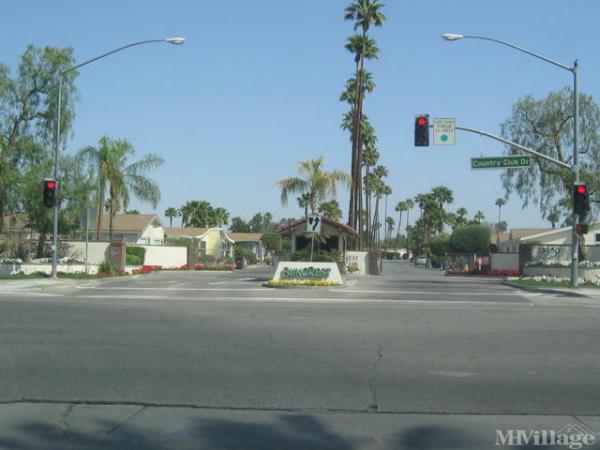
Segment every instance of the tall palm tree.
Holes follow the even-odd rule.
[[[186,204],[181,207],[182,221],[182,227],[206,227],[211,226],[211,223],[214,222],[213,213],[213,209],[209,202],[193,200],[186,202]]]
[[[221,207],[217,207],[212,209],[210,226],[220,227],[227,224],[229,219],[229,212],[225,209]]]
[[[394,209],[394,211],[399,213],[398,224],[396,239],[398,239],[400,235],[402,219],[402,213],[408,209],[408,205],[407,205],[406,201],[399,201],[396,205]]]
[[[432,189],[432,193],[434,197],[438,200],[442,207],[445,203],[452,203],[454,199],[452,191],[448,188],[444,186],[437,186]]]
[[[361,150],[361,137],[362,103],[364,63],[365,58],[373,58],[377,56],[377,48],[367,36],[370,26],[382,26],[385,21],[385,16],[381,11],[383,5],[376,0],[357,0],[349,5],[345,10],[345,20],[354,21],[354,30],[362,29],[362,33],[356,37],[350,38],[347,48],[355,54],[356,89],[355,101],[353,107],[352,156],[351,168],[352,186],[350,193],[350,202],[349,217],[350,225],[356,228],[357,224],[357,216],[361,215],[357,207],[362,188],[362,178],[360,172]]]
[[[286,207],[289,194],[299,194],[308,193],[310,200],[309,206],[312,214],[316,211],[319,202],[336,195],[336,187],[338,183],[342,183],[347,186],[350,181],[349,175],[342,171],[338,170],[324,171],[323,167],[326,159],[322,156],[318,158],[304,161],[297,162],[297,170],[300,176],[298,177],[291,177],[280,180],[277,184],[281,191],[281,202]]]
[[[391,237],[393,233],[393,230],[395,226],[395,220],[391,217],[389,216],[386,218],[387,234],[385,238],[386,239],[388,240],[392,238]]]
[[[479,210],[478,210],[476,214],[474,216],[473,220],[476,224],[480,224],[485,218],[485,216],[483,212]]]
[[[172,227],[173,218],[177,217],[179,214],[178,210],[177,209],[173,207],[170,207],[166,209],[164,213],[165,217],[169,218],[169,227]]]
[[[297,197],[297,199],[299,207],[304,209],[304,211],[305,219],[308,215],[308,209],[310,205],[311,201],[310,194],[309,192],[306,192]]]
[[[410,211],[415,205],[415,201],[411,198],[409,198],[404,201],[406,208],[407,217],[406,224],[406,233],[407,251],[409,251],[409,230],[410,232],[409,225],[409,221]],[[398,226],[400,227],[400,222]]]
[[[500,224],[501,220],[501,209],[506,203],[506,199],[502,198],[497,198],[495,202],[495,205],[498,206],[498,224]],[[499,234],[500,232],[498,226],[497,228],[497,244],[499,241]]]
[[[138,161],[129,162],[129,158],[133,156],[135,152],[131,143],[124,139],[113,139],[105,136],[100,139],[98,147],[88,147],[81,150],[79,154],[86,159],[95,176],[95,181],[98,191],[98,211],[96,239],[99,240],[102,221],[102,213],[106,197],[108,193],[109,231],[109,239],[113,240],[113,219],[117,212],[128,207],[131,195],[141,201],[148,202],[155,208],[160,199],[160,190],[158,184],[144,175],[147,171],[158,167],[163,164],[164,160],[156,155],[148,154]]]

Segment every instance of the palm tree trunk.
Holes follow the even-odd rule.
[[[378,232],[377,221],[378,223],[379,205],[379,196],[376,196],[375,207],[373,215],[373,220],[372,224],[371,231],[372,234],[370,238],[371,242],[371,249],[374,249],[375,241],[376,243],[376,237]]]
[[[111,201],[111,205],[109,213],[109,240],[112,241],[113,239],[113,221],[114,215],[113,210],[112,203]]]
[[[399,213],[399,218],[397,232],[396,239],[399,239],[401,228],[401,222],[402,214],[402,210],[400,210]]]
[[[410,245],[409,236],[409,220],[410,208],[408,208],[407,211],[407,215],[406,230],[405,228],[406,234],[406,241],[407,251],[407,255],[409,255],[409,249]]]
[[[371,226],[370,228],[371,212],[371,205],[370,192],[368,188],[368,183],[365,189],[364,195],[365,201],[365,207],[366,215],[365,228],[364,233],[368,240],[370,235]],[[364,179],[369,181],[370,171],[370,166],[366,164],[365,169],[365,175]],[[363,231],[361,227],[361,234]],[[361,193],[361,199],[362,197],[362,191]],[[367,247],[369,244],[367,242]],[[362,207],[361,210],[362,212]]]
[[[169,219],[169,227],[172,228],[172,225],[173,217],[170,216]]]
[[[499,227],[501,219],[501,205],[499,205],[499,209],[498,222],[497,227],[496,225],[497,237],[496,244],[499,244]]]
[[[100,187],[99,197],[98,199],[99,203],[98,208],[97,222],[96,231],[96,241],[100,241],[100,233],[102,222],[104,203],[104,183],[101,182]]]

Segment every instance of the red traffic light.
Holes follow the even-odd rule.
[[[587,190],[587,185],[577,185],[576,189],[578,194],[586,194]]]
[[[46,187],[50,189],[54,189],[56,186],[56,182],[54,181],[46,181]]]
[[[417,124],[420,126],[425,126],[427,123],[427,119],[423,117],[419,117],[417,120]]]

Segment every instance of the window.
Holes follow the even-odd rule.
[[[596,243],[600,243],[600,233],[596,233],[595,236],[595,241]]]
[[[207,246],[205,241],[201,241],[200,244],[200,252],[201,256],[206,256],[206,248]]]

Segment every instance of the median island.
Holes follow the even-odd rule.
[[[263,284],[269,287],[329,287],[342,285],[344,281],[341,275],[338,265],[334,262],[309,262],[288,261],[278,263],[273,279]]]

